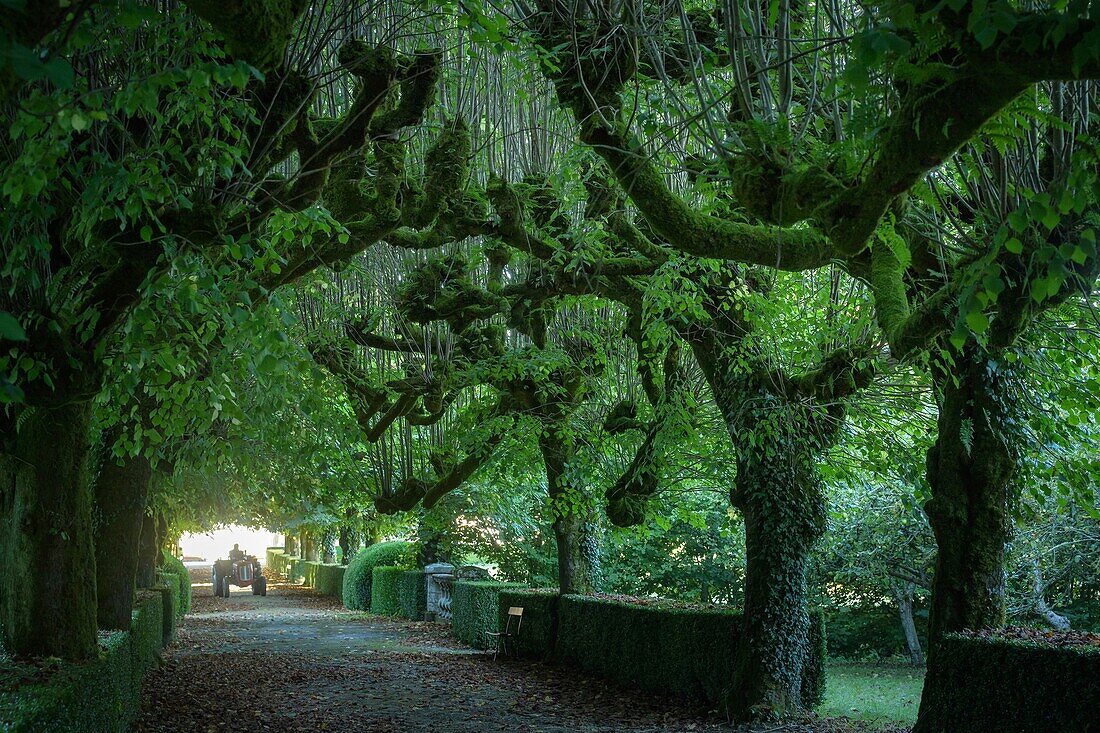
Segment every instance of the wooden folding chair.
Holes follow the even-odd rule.
[[[506,627],[504,631],[496,632],[486,631],[487,636],[495,638],[496,646],[495,644],[494,660],[496,660],[497,656],[502,650],[507,654],[507,640],[518,636],[522,623],[523,607],[509,607],[507,615]],[[511,630],[513,619],[516,619],[516,627],[514,632]]]

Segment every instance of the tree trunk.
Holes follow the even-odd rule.
[[[350,563],[352,559],[359,549],[359,534],[350,522],[345,522],[340,525],[338,543],[341,550],[341,562],[346,565]]]
[[[297,541],[295,535],[291,533],[284,534],[284,551],[287,556],[294,556],[297,550]]]
[[[932,586],[928,647],[928,668],[915,733],[933,733],[933,723],[929,722],[938,702],[932,698],[939,686],[936,647],[943,634],[966,629],[979,630],[1003,626],[1005,614],[1005,547],[1010,535],[1010,498],[1017,463],[1012,439],[1006,431],[1013,408],[1012,376],[1003,365],[971,346],[956,362],[955,378],[942,379],[937,441],[928,452],[927,475],[932,495],[924,507],[937,541],[937,554]]]
[[[146,514],[143,518],[142,528],[140,536],[137,569],[135,577],[135,581],[138,588],[148,588],[155,584],[156,569],[160,564],[160,551],[158,541],[157,517],[151,514]]]
[[[899,606],[899,618],[905,638],[911,661],[914,666],[924,666],[924,657],[913,614],[913,604],[915,587],[913,583],[906,582],[902,584],[894,583],[892,589]]]
[[[97,521],[95,542],[97,577],[98,621],[100,628],[128,630],[130,626],[139,552],[139,544],[152,468],[147,458],[142,456],[117,459],[109,453],[114,440],[108,439],[107,451],[94,482]]]
[[[89,443],[90,403],[75,401],[58,408],[26,408],[17,435],[11,436],[7,454],[0,457],[0,528],[0,622],[5,646],[10,653],[22,656],[55,656],[76,661],[95,656],[98,652],[96,632],[96,576],[92,524],[93,493],[86,466]]]
[[[327,528],[323,531],[321,538],[321,561],[330,564],[335,562],[335,548],[336,534],[334,530]]]
[[[943,379],[937,439],[928,454],[927,475],[932,497],[924,507],[936,538],[938,550],[933,578],[929,633],[930,657],[943,633],[968,629],[991,629],[1003,625],[1005,612],[1005,583],[1004,554],[1010,531],[1009,501],[1012,481],[1017,469],[1016,458],[1003,429],[1009,397],[1005,376],[993,361],[972,353],[959,357],[959,380]]]
[[[1035,617],[1057,630],[1067,631],[1072,627],[1068,618],[1054,611],[1046,600],[1042,575],[1038,560],[1034,560],[1032,572],[1032,604],[1031,611]]]
[[[727,713],[735,720],[766,720],[788,716],[801,710],[803,669],[810,652],[806,573],[811,549],[824,532],[824,501],[810,449],[791,429],[769,440],[765,431],[757,431],[754,447],[741,447],[736,485],[730,499],[744,516],[746,549],[744,626],[737,652],[733,683],[726,702]]]
[[[598,543],[594,541],[587,517],[588,505],[587,498],[577,488],[570,486],[565,477],[566,464],[572,455],[572,439],[562,431],[552,431],[540,437],[539,442],[545,465],[552,511],[554,515],[553,530],[556,540],[559,587],[561,594],[589,594],[596,590],[596,574],[598,570]]]

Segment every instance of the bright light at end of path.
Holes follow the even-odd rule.
[[[184,534],[179,541],[182,554],[187,558],[199,558],[210,561],[220,558],[228,558],[228,553],[235,543],[243,550],[258,557],[263,561],[265,549],[270,546],[277,546],[281,544],[282,536],[265,530],[245,526],[232,525],[203,534]]]

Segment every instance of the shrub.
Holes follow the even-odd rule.
[[[733,667],[742,628],[742,614],[731,609],[653,603],[645,605],[592,597],[564,596],[559,600],[556,656],[561,661],[649,691],[670,694],[712,704],[722,704],[733,676]],[[821,614],[813,613],[811,628],[811,654],[803,673],[804,700],[814,701],[822,695],[824,686],[823,627]]]
[[[828,634],[828,652],[831,657],[841,657],[856,661],[875,661],[900,656],[908,656],[908,650],[896,607],[885,603],[879,606],[863,605],[857,606],[827,607],[824,611]],[[913,617],[922,645],[926,645],[927,612],[919,609]]]
[[[165,550],[163,554],[163,560],[161,569],[177,576],[179,596],[177,610],[178,616],[182,617],[189,612],[192,600],[192,590],[189,572],[182,562],[172,554]]]
[[[406,572],[405,568],[389,566],[380,566],[373,569],[372,590],[370,610],[377,615],[395,616],[399,614],[401,609],[400,596],[400,582],[402,575]]]
[[[167,645],[175,638],[176,622],[179,615],[178,609],[179,599],[179,581],[175,573],[160,571],[157,577],[157,582],[153,589],[161,594],[162,600],[162,622],[163,644]]]
[[[304,577],[303,584],[309,587],[316,588],[317,570],[322,563],[318,561],[306,561],[304,564]]]
[[[507,612],[510,607],[522,607],[524,611],[521,623],[512,622],[512,630],[515,635],[508,640],[506,645],[509,656],[515,656],[544,659],[551,657],[554,651],[557,635],[559,593],[552,589],[505,589],[498,594],[499,629],[504,630],[507,625]]]
[[[345,571],[345,567],[337,564],[323,564],[318,567],[316,572],[315,587],[317,591],[325,595],[340,598],[342,594],[343,582]]]
[[[267,547],[265,554],[265,563],[264,568],[269,572],[274,572],[274,568],[277,562],[276,557],[278,555],[285,555],[284,547]]]
[[[370,611],[372,577],[373,569],[378,566],[409,567],[413,561],[414,547],[412,543],[401,541],[390,541],[375,544],[359,552],[346,569],[343,580],[342,597],[345,607],[354,610]]]
[[[997,731],[1003,733],[1060,733],[1095,730],[1100,702],[1100,648],[1085,646],[1056,646],[1016,640],[947,635],[933,655],[921,704],[921,718],[930,731]]]
[[[0,661],[0,729],[14,733],[127,733],[138,709],[141,676],[152,664],[160,647],[163,615],[160,593],[142,593],[135,607],[133,626],[130,632],[101,632],[101,656],[83,663],[63,664],[45,677],[38,668]],[[25,675],[36,681],[23,682]]]
[[[501,629],[498,610],[498,597],[502,590],[520,588],[522,584],[491,581],[460,581],[454,583],[452,589],[452,633],[456,638],[477,649],[489,649],[493,644],[485,634],[489,631],[495,632]]]
[[[399,579],[399,592],[400,616],[412,620],[423,621],[425,617],[427,608],[427,597],[425,576],[423,570],[406,570]]]

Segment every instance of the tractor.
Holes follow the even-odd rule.
[[[231,559],[218,559],[213,566],[213,586],[215,596],[228,598],[230,594],[230,584],[239,587],[251,587],[253,595],[266,596],[267,592],[267,578],[263,575],[261,564],[255,556],[240,553],[243,557],[234,557],[231,552]]]

